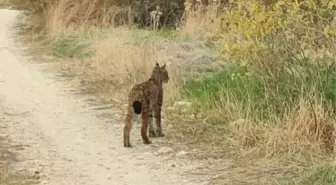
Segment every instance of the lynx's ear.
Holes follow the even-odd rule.
[[[160,67],[157,61],[156,62],[155,68],[156,67]]]
[[[166,67],[166,64],[164,60],[164,65],[160,67],[163,69],[167,68]]]

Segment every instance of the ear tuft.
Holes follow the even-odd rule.
[[[161,68],[163,69],[166,68],[166,62],[164,60],[164,64]]]

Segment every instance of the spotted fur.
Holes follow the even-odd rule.
[[[152,71],[151,77],[146,81],[142,83],[134,85],[129,93],[128,98],[128,103],[127,114],[125,120],[124,133],[124,147],[132,147],[130,140],[130,135],[133,123],[137,115],[141,115],[142,121],[141,129],[141,133],[142,139],[144,144],[150,144],[151,142],[149,138],[150,137],[163,137],[164,133],[162,132],[161,121],[161,111],[163,99],[163,83],[167,83],[169,79],[168,73],[166,69],[166,64],[160,67],[157,62]],[[154,116],[157,129],[155,131],[152,125],[152,120]],[[149,137],[148,137],[147,133],[148,127],[149,123]]]

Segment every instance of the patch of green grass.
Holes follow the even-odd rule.
[[[318,88],[320,92],[323,92],[324,99],[326,104],[331,104],[335,112],[336,110],[336,90],[335,92],[336,86],[336,76],[335,63],[332,63],[332,64],[320,72],[320,78],[318,79],[319,83],[318,84]]]
[[[55,56],[65,58],[83,58],[88,57],[92,54],[91,53],[88,48],[90,43],[88,38],[80,36],[80,35],[73,34],[68,36],[67,36],[56,39],[51,43],[51,47],[52,53]]]
[[[131,41],[133,45],[138,46],[140,46],[144,41],[148,41],[148,40],[152,39],[153,35],[151,35],[151,32],[147,30],[144,30],[136,29],[132,31],[132,41]]]
[[[170,30],[160,29],[159,31],[158,29],[155,33],[155,35],[159,36],[160,37],[165,38],[169,40],[175,40],[179,38],[178,34],[174,31]]]
[[[159,29],[161,30],[157,30],[155,33],[156,36],[170,40],[177,41],[186,41],[191,40],[187,37],[184,37],[179,34],[175,30],[163,29]]]
[[[313,65],[308,68],[313,72],[309,74],[299,66],[292,66],[292,70],[296,70],[299,75],[283,70],[271,76],[264,76],[256,74],[251,68],[237,65],[231,65],[213,74],[203,75],[200,79],[194,80],[189,80],[183,88],[183,93],[185,97],[201,106],[203,110],[215,109],[219,109],[227,103],[233,103],[239,105],[242,112],[248,114],[252,113],[257,119],[267,119],[271,115],[283,115],[286,108],[296,106],[302,98],[307,99],[311,99],[313,94],[325,102],[326,108],[335,104],[335,94],[336,74],[335,70],[326,67]]]
[[[221,106],[219,100],[223,96],[232,96],[236,100],[240,102],[248,104],[247,102],[251,100],[255,102],[258,101],[262,104],[261,100],[262,100],[265,93],[265,88],[262,83],[251,75],[246,67],[230,66],[229,68],[223,69],[215,74],[204,76],[199,80],[195,80],[189,81],[185,87],[184,93],[188,98],[201,103],[203,107],[207,109],[211,109],[216,107]]]
[[[132,31],[133,44],[137,45],[141,45],[139,44],[142,43],[146,41],[153,40],[161,39],[165,39],[173,41],[186,41],[190,40],[189,38],[185,37],[184,37],[179,34],[174,30],[165,29],[161,29],[156,31],[148,30],[136,29]]]
[[[106,29],[94,28],[91,28],[83,27],[75,31],[65,34],[62,35],[56,38],[49,43],[45,43],[51,45],[51,50],[53,55],[58,57],[67,58],[84,58],[89,57],[92,55],[92,51],[90,50],[90,46],[92,43],[94,41],[106,39],[111,30]]]
[[[318,169],[311,173],[309,175],[302,178],[297,181],[286,182],[282,185],[335,185],[336,183],[336,168],[333,166],[327,166]]]

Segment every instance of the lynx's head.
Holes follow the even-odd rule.
[[[168,71],[166,69],[166,64],[164,64],[164,65],[160,67],[158,63],[157,62],[152,72],[152,78],[153,78],[161,83],[168,83],[169,79]]]

